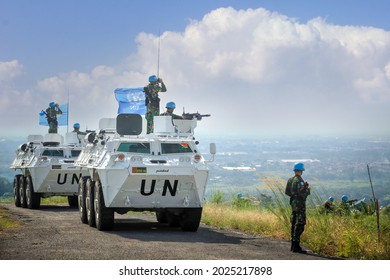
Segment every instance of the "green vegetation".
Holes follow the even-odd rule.
[[[4,208],[0,206],[0,234],[3,230],[13,228],[19,226],[20,224],[17,220],[13,219],[8,211]],[[67,204],[68,202],[67,197],[63,197],[55,196],[57,197],[42,198],[42,204],[48,205]],[[11,203],[13,203],[13,197],[0,197],[0,202]]]
[[[7,210],[0,206],[0,235],[3,230],[17,227],[18,225],[19,227],[19,222],[14,219],[10,217],[10,213]]]
[[[10,182],[7,178],[0,176],[0,197],[4,195],[5,194],[12,195],[13,187],[13,182]]]
[[[68,204],[68,201],[66,196],[52,196],[54,197],[42,198],[41,200],[41,204],[44,205],[51,205],[64,204]]]
[[[390,218],[389,211],[382,211],[380,217],[380,242],[378,242],[376,215],[367,215],[357,211],[346,214],[338,213],[323,213],[317,206],[324,200],[313,190],[308,202],[307,223],[302,239],[302,243],[313,251],[322,255],[352,259],[390,259]],[[220,201],[221,192],[216,192],[219,203],[210,202],[205,204],[202,220],[206,224],[222,228],[239,230],[252,234],[264,235],[278,239],[290,240],[290,207],[284,191],[285,181],[274,178],[263,178],[263,183],[270,189],[273,194],[272,198],[264,201],[250,197],[235,198],[230,201]]]

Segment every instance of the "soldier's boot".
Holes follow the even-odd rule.
[[[306,254],[307,252],[307,251],[302,249],[300,246],[300,242],[298,241],[293,241],[293,250],[291,250],[295,253],[296,253]]]

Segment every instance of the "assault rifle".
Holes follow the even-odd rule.
[[[47,119],[49,125],[50,123],[51,122],[57,121],[56,120],[50,117],[47,113],[47,111],[46,113],[43,109],[40,114],[43,115],[45,115]]]
[[[198,120],[200,120],[204,117],[209,117],[212,115],[208,114],[203,115],[197,112],[198,113],[185,113],[184,111],[182,115],[183,119],[187,120],[191,120],[195,118]]]

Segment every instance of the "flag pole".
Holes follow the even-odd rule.
[[[160,56],[160,44],[161,38],[160,31],[159,29],[159,33],[158,48],[158,53],[157,68],[157,76],[159,79],[159,72]]]
[[[68,102],[67,107],[68,107],[67,110],[67,134],[69,131],[69,111],[70,113],[69,106],[70,108],[69,103],[69,87],[67,87],[68,93],[68,97],[67,104]]]

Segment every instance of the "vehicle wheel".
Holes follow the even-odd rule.
[[[94,188],[95,182],[90,179],[92,178],[89,178],[86,183],[86,207],[88,223],[91,227],[95,227],[96,225],[95,220],[94,201]]]
[[[21,207],[20,196],[19,188],[19,184],[20,178],[22,175],[15,175],[14,177],[13,188],[14,202],[16,207]]]
[[[71,209],[72,208],[78,208],[78,196],[72,195],[70,196],[68,196],[68,203]]]
[[[27,207],[26,198],[26,178],[23,176],[22,175],[19,179],[19,189],[20,203],[21,207],[25,208]]]
[[[39,209],[40,207],[41,200],[41,196],[40,194],[35,192],[33,188],[33,185],[31,176],[27,176],[26,179],[25,186],[26,184],[26,203],[28,208],[31,209]]]
[[[156,212],[156,216],[158,223],[166,223],[168,222],[167,213],[162,211],[160,212]]]
[[[172,214],[174,213],[167,213],[167,221],[169,226],[172,227],[179,227],[180,225],[180,217],[177,215]]]
[[[198,230],[200,224],[202,213],[202,208],[195,208],[191,209],[185,209],[184,213],[181,216],[180,224],[183,231],[189,231],[194,232]]]
[[[114,212],[112,209],[106,208],[104,201],[104,199],[102,187],[100,182],[99,180],[95,182],[95,191],[94,200],[95,216],[96,228],[99,230],[110,230],[113,228],[114,220]]]
[[[87,176],[84,176],[80,179],[79,184],[78,204],[78,205],[81,221],[81,222],[85,224],[88,223],[87,217],[86,206],[86,184],[87,180],[91,177]]]

